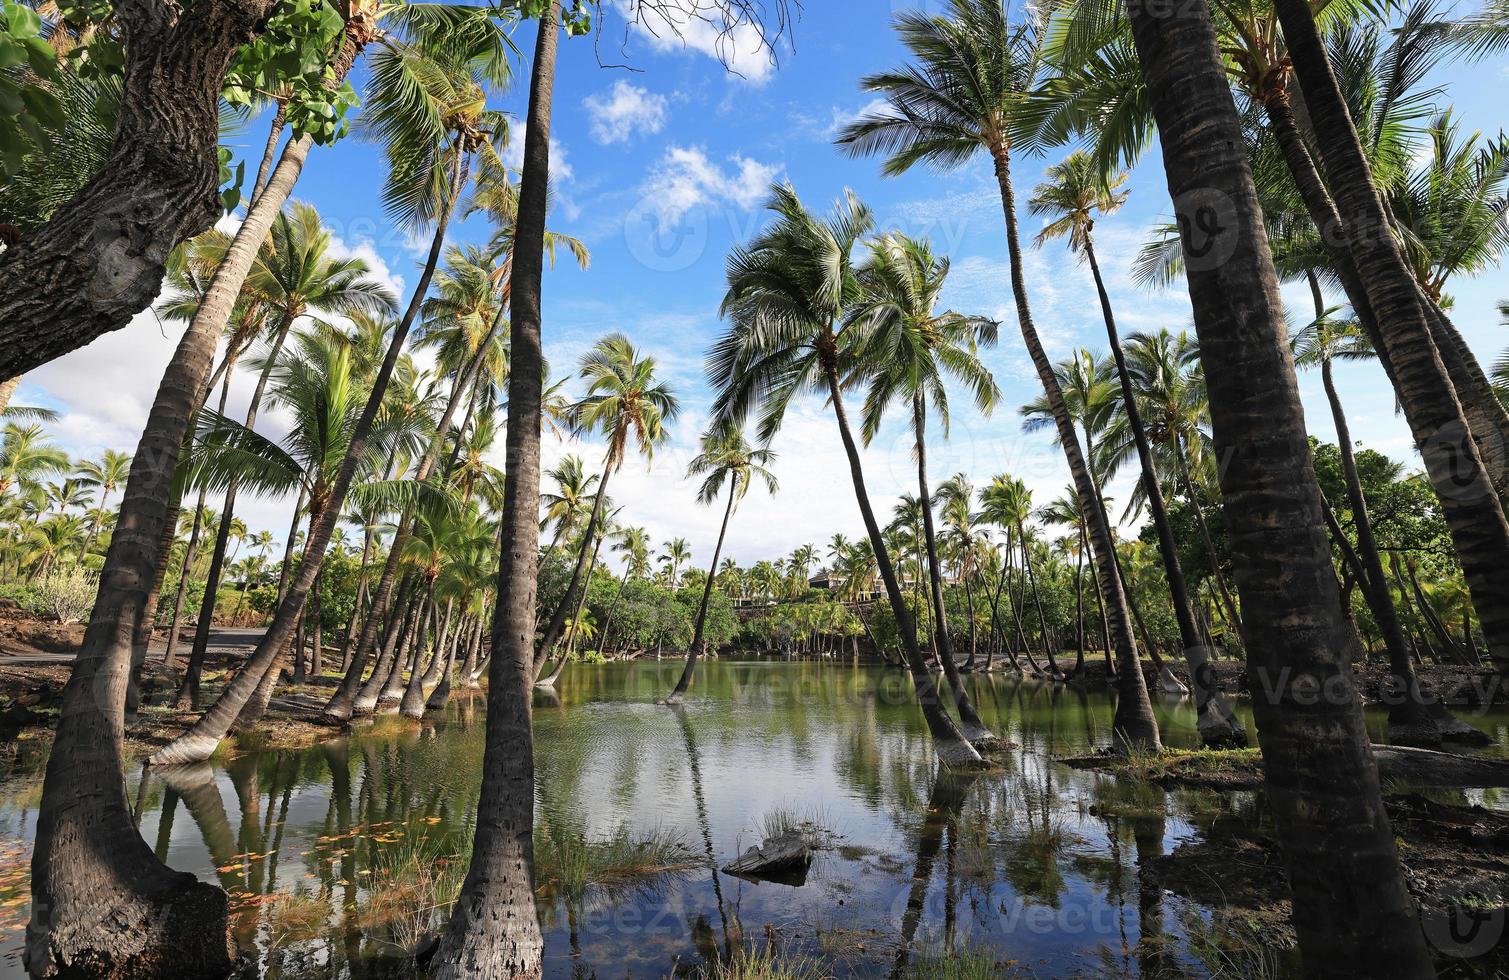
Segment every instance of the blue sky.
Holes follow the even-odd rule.
[[[721,52],[739,74],[725,70],[710,31],[694,27],[683,42],[628,27],[612,5],[600,36],[562,40],[555,102],[552,227],[587,241],[593,266],[583,273],[564,255],[545,281],[545,343],[554,371],[562,374],[601,335],[621,330],[654,357],[682,397],[684,413],[651,469],[631,460],[610,490],[625,522],[646,525],[656,542],[686,536],[700,562],[709,558],[721,511],[700,508],[684,472],[711,402],[702,374],[703,352],[718,332],[724,255],[766,221],[760,205],[771,180],[791,180],[810,207],[824,207],[848,186],[872,206],[882,227],[928,236],[954,263],[944,302],[953,309],[1001,318],[1001,344],[985,356],[1005,395],[994,417],[983,418],[958,397],[950,441],[930,446],[935,480],[962,470],[980,484],[1001,471],[1023,477],[1043,504],[1064,491],[1068,473],[1048,434],[1022,434],[1017,408],[1041,392],[1024,352],[1011,306],[1001,205],[989,164],[982,159],[946,175],[920,170],[897,179],[883,178],[876,160],[849,160],[832,146],[833,132],[872,100],[857,87],[860,76],[904,60],[888,21],[904,0],[848,0],[809,4],[778,47],[776,65],[747,33]],[[146,312],[129,327],[29,375],[18,400],[61,408],[58,440],[77,455],[133,446],[177,333]],[[863,533],[832,415],[814,398],[795,407],[776,442],[781,492],[772,499],[752,491],[730,529],[728,552],[745,565],[842,532],[852,537]],[[294,196],[317,205],[344,250],[365,256],[396,288],[415,281],[423,246],[394,229],[380,208],[384,163],[374,147],[355,137],[312,153]],[[1126,270],[1138,246],[1170,210],[1156,149],[1131,174],[1127,207],[1097,224],[1098,249],[1122,331],[1191,327],[1183,284],[1158,294],[1131,285]],[[1088,275],[1057,242],[1027,255],[1028,288],[1040,334],[1055,360],[1082,346],[1105,352],[1103,325]],[[1338,378],[1358,441],[1418,466],[1381,369],[1366,363],[1341,367]],[[1505,118],[1495,99],[1509,73],[1503,58],[1470,66],[1446,65],[1436,73],[1466,128],[1497,133]],[[1453,285],[1456,320],[1485,364],[1506,344],[1494,305],[1509,294],[1497,270]],[[898,493],[916,490],[908,437],[899,418],[883,430],[865,454],[866,476],[879,512],[888,512]],[[1311,432],[1335,440],[1318,377],[1300,376]],[[252,501],[241,510],[253,527],[285,533],[289,501]],[[1057,154],[1014,163],[1018,201],[1023,203]],[[600,445],[547,441],[547,463],[573,451],[597,464]],[[237,138],[234,151],[255,161],[266,135],[265,119]],[[1307,290],[1285,287],[1297,323],[1311,317]],[[495,101],[519,120],[524,108],[523,84]],[[485,241],[487,228],[476,220],[455,229],[455,241]],[[515,40],[527,56],[535,37],[532,23],[519,29]],[[1025,239],[1042,224],[1023,210],[1019,217]],[[250,396],[250,381],[233,386],[232,408]],[[1129,487],[1121,477],[1108,493],[1123,502]],[[258,427],[279,434],[273,415]]]

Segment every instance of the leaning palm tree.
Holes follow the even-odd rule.
[[[385,285],[373,278],[369,264],[358,257],[338,257],[331,254],[332,234],[313,207],[296,201],[281,213],[244,286],[249,301],[267,311],[270,322],[266,349],[243,423],[247,430],[255,426],[272,372],[296,320],[306,316],[384,316],[396,310],[396,300]],[[239,482],[233,474],[226,487],[183,687],[191,704],[197,705],[199,678],[206,652],[233,522]],[[176,619],[169,640],[176,637]]]
[[[759,412],[758,435],[766,443],[778,432],[791,401],[802,393],[823,393],[835,413],[857,500],[895,619],[918,699],[941,763],[951,766],[978,765],[979,753],[963,738],[939,700],[936,683],[923,660],[891,558],[868,497],[858,448],[843,401],[843,378],[851,372],[856,351],[855,334],[843,321],[844,312],[858,296],[859,286],[852,264],[852,252],[873,223],[870,211],[850,192],[827,219],[809,213],[789,184],[774,186],[768,208],[776,214],[775,224],[728,257],[728,291],[721,308],[732,324],[710,351],[708,377],[716,393],[715,419],[741,427],[751,412]]]
[[[1048,170],[1047,180],[1036,187],[1028,205],[1031,213],[1051,218],[1035,239],[1037,246],[1056,238],[1067,238],[1070,250],[1087,262],[1096,286],[1121,395],[1121,407],[1132,435],[1141,468],[1142,487],[1156,532],[1197,711],[1197,725],[1203,742],[1208,745],[1247,744],[1246,732],[1228,704],[1221,698],[1194,614],[1143,421],[1095,251],[1093,231],[1096,217],[1115,213],[1126,200],[1126,192],[1117,190],[1126,179],[1123,173],[1104,180],[1088,154],[1078,150]]]
[[[722,492],[724,484],[728,484],[728,499],[694,623],[693,636],[684,670],[673,691],[662,703],[669,705],[680,705],[692,679],[698,659],[702,652],[705,620],[728,525],[737,502],[743,498],[756,478],[764,482],[767,493],[776,494],[778,482],[769,468],[777,456],[771,449],[750,447],[740,431],[713,429],[703,435],[701,452],[688,465],[688,476],[705,476],[698,493],[698,501],[705,505],[713,503]]]
[[[948,631],[932,499],[927,473],[926,423],[930,412],[939,419],[946,440],[950,422],[947,382],[959,382],[972,394],[976,409],[988,415],[1001,395],[993,377],[979,360],[978,349],[995,343],[998,324],[989,318],[935,310],[948,276],[949,261],[935,256],[929,242],[894,233],[871,239],[865,264],[857,271],[860,294],[846,318],[861,337],[852,380],[866,386],[862,431],[867,445],[879,431],[886,409],[897,403],[909,413],[914,443],[928,579],[938,657],[953,694],[965,738],[980,749],[999,741],[979,717],[959,674]]]
[[[1010,165],[1013,143],[1029,130],[1021,107],[1036,84],[1040,66],[1037,30],[1031,19],[1012,24],[1002,0],[949,0],[944,16],[903,12],[894,23],[914,62],[900,69],[865,77],[861,85],[884,96],[887,106],[850,124],[839,134],[838,144],[856,155],[885,154],[884,172],[895,177],[921,162],[944,168],[955,168],[984,151],[993,163],[1005,217],[1012,289],[1021,333],[1050,406],[1077,493],[1090,520],[1090,545],[1120,666],[1118,677],[1120,692],[1113,727],[1119,745],[1157,747],[1160,739],[1142,674],[1126,598],[1115,569],[1112,537],[1108,521],[1096,508],[1093,481],[1058,384],[1034,324],[1023,270]]]
[[[1401,872],[1360,705],[1349,679],[1346,630],[1283,317],[1283,306],[1243,139],[1206,3],[1196,1],[1169,18],[1139,4],[1127,5],[1143,75],[1153,102],[1167,183],[1184,236],[1188,286],[1208,384],[1215,449],[1222,454],[1221,488],[1244,610],[1249,674],[1269,693],[1252,700],[1278,829],[1294,897],[1294,923],[1308,968],[1318,975],[1432,977],[1435,972]],[[1336,895],[1368,896],[1337,917]],[[1291,48],[1296,38],[1284,9],[1290,0],[1276,0]],[[1313,115],[1316,132],[1346,122]],[[1299,693],[1324,689],[1328,695],[1316,699]],[[1306,102],[1313,113],[1317,102],[1306,87]]]
[[[601,433],[607,441],[603,466],[567,590],[549,620],[540,644],[540,658],[547,657],[563,632],[566,618],[574,606],[601,517],[609,479],[625,463],[631,442],[647,460],[652,459],[655,448],[670,436],[665,426],[678,416],[681,404],[671,388],[656,376],[656,359],[641,354],[623,334],[613,334],[598,341],[581,360],[580,377],[588,383],[585,396],[572,407],[572,423],[578,433]]]

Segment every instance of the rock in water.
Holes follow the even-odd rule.
[[[724,873],[747,878],[758,878],[796,885],[801,885],[813,860],[813,849],[806,835],[797,830],[789,830],[775,837],[765,839],[761,845],[750,848],[723,868]]]

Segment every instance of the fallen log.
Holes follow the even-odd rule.
[[[789,830],[773,838],[767,838],[758,846],[751,847],[722,869],[725,873],[741,877],[777,880],[784,883],[801,884],[805,881],[805,875],[813,860],[813,849],[806,835],[797,830]]]

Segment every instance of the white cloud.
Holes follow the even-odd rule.
[[[660,163],[655,167],[641,189],[663,223],[674,223],[695,207],[728,202],[744,209],[753,208],[763,199],[771,182],[781,169],[780,165],[762,163],[753,159],[736,155],[729,158],[730,168],[725,168],[710,160],[704,150],[698,147],[671,146]]]
[[[730,13],[731,5],[705,0],[656,0],[652,4],[641,0],[619,0],[618,9],[632,25],[635,32],[647,38],[655,51],[689,50],[701,53],[717,60],[731,72],[753,84],[759,85],[769,80],[775,67],[774,54],[761,31],[745,17]]]
[[[550,140],[549,179],[552,205],[568,220],[574,220],[580,213],[580,207],[571,196],[566,193],[564,186],[574,180],[575,174],[574,169],[568,160],[567,147],[552,136]],[[508,169],[515,172],[520,171],[523,165],[524,141],[520,139],[509,144],[502,155],[503,162]]]
[[[878,115],[896,115],[889,111],[889,102],[886,98],[876,97],[854,111],[836,107],[832,108],[830,121],[822,130],[822,137],[831,140],[846,126],[864,117]]]
[[[591,115],[590,129],[594,139],[603,144],[626,143],[637,134],[651,134],[661,132],[668,118],[666,98],[619,79],[607,92],[589,96],[582,103]]]

